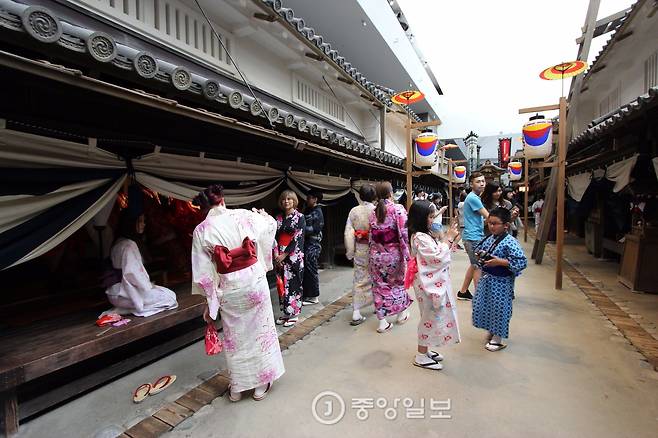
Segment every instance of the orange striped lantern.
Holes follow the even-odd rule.
[[[522,175],[522,163],[520,162],[509,162],[508,165],[508,169],[510,181],[517,181],[521,179]]]

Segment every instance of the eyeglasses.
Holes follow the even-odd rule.
[[[503,225],[503,223],[501,222],[489,222],[487,223],[491,226]]]

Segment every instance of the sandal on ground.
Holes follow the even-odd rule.
[[[154,395],[159,393],[163,391],[173,384],[177,378],[176,375],[166,375],[161,377],[153,383],[152,388],[149,395]]]
[[[490,333],[488,335],[487,333],[486,340],[488,344],[492,339],[494,335]]]
[[[383,333],[389,331],[392,327],[393,326],[390,322],[386,323],[388,324],[386,328],[382,329],[378,328],[377,331],[379,333]]]
[[[231,391],[233,390],[229,384],[229,388],[228,397],[231,402],[235,402],[240,401],[242,397],[242,393],[240,392],[235,393]]]
[[[486,350],[493,352],[501,350],[507,347],[507,344],[497,343],[488,342],[485,347]]]
[[[290,318],[283,322],[283,327],[292,327],[298,322],[298,318]]]
[[[133,402],[136,403],[140,403],[147,398],[150,393],[151,389],[151,384],[147,383],[141,385],[134,391],[133,396]]]
[[[319,303],[319,299],[317,298],[309,298],[303,300],[302,303],[303,306],[314,305]]]
[[[412,363],[414,366],[422,368],[431,370],[435,370],[437,371],[442,369],[443,367],[441,363],[433,361],[432,362],[424,363],[426,364],[418,363],[415,359]]]
[[[275,324],[278,325],[282,325],[289,319],[284,317],[280,317],[276,319]]]
[[[262,395],[258,396],[257,396],[255,392],[254,393],[252,397],[255,401],[260,401],[264,399],[271,388],[272,384],[270,383],[268,383],[266,388]]]
[[[439,362],[443,360],[444,358],[442,354],[438,352],[431,350],[427,352],[427,356],[433,360],[437,362]]]
[[[361,316],[361,318],[359,319],[354,320],[353,318],[350,322],[351,327],[352,326],[357,326],[361,324],[366,321],[367,318],[365,316]]]
[[[409,319],[409,313],[407,313],[403,319],[400,319],[396,320],[396,322],[398,325],[402,325],[406,323]]]

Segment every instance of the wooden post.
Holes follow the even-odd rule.
[[[566,151],[567,147],[566,142],[566,137],[567,123],[566,119],[567,113],[567,102],[565,97],[560,97],[559,108],[558,158],[557,199],[556,245],[557,249],[556,260],[556,268],[555,289],[562,290],[562,265],[564,238],[564,220],[565,198],[564,188],[565,186],[565,173]],[[549,224],[552,218],[544,218]]]
[[[2,406],[2,416],[3,422],[2,426],[5,437],[9,438],[18,433],[19,424],[18,407],[17,399],[15,389],[13,388],[0,392],[0,403]]]
[[[453,165],[451,157],[448,162],[449,176],[448,174],[449,196],[449,217],[451,221],[453,218],[453,198],[452,185]]]
[[[385,152],[385,148],[386,124],[386,108],[387,107],[383,106],[380,110],[380,149]]]
[[[529,205],[528,207],[529,199],[529,160],[526,156],[524,159],[524,175],[525,181],[524,204],[524,242],[528,242],[528,227]]]
[[[406,148],[406,176],[407,198],[406,207],[408,212],[413,201],[412,196],[412,168],[413,158],[412,147],[411,128],[410,122],[405,126],[406,132],[407,141]]]

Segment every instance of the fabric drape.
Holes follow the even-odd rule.
[[[580,203],[585,192],[589,186],[591,182],[592,178],[592,174],[589,172],[588,172],[568,177],[567,181],[568,187],[568,192],[571,198]]]
[[[637,161],[639,154],[636,154],[630,158],[608,166],[606,170],[606,178],[615,183],[613,190],[614,193],[619,192],[629,184],[630,176],[633,169]]]

